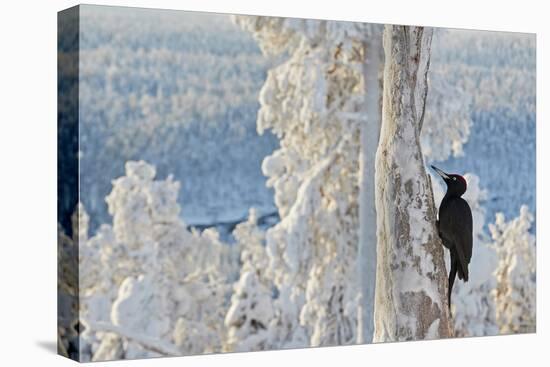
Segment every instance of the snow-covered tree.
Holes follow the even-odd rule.
[[[236,242],[240,252],[241,274],[250,271],[259,275],[261,281],[267,285],[270,280],[267,276],[266,272],[269,264],[269,259],[266,252],[265,243],[265,232],[258,227],[258,211],[254,208],[250,208],[248,220],[238,224],[233,232]]]
[[[427,92],[427,77],[429,65],[432,30],[428,28],[387,25],[384,32],[384,45],[385,57],[382,126],[376,161],[376,207],[378,218],[377,276],[375,294],[375,327],[374,342],[450,337],[452,333],[446,298],[447,280],[442,245],[435,227],[436,216],[432,190],[426,171],[419,139],[422,128]]]
[[[497,285],[493,293],[496,305],[496,319],[500,332],[504,334],[513,333],[522,333],[535,332],[536,326],[536,256],[535,237],[529,231],[533,221],[533,216],[526,206],[522,206],[518,217],[506,223],[503,213],[497,214],[495,223],[489,226],[496,251],[498,255],[498,265],[494,274],[496,278]]]
[[[365,107],[375,105],[378,99],[373,95],[373,103],[365,103],[366,80],[364,70],[377,67],[366,63],[367,45],[373,26],[366,24],[264,17],[238,17],[237,22],[252,33],[265,53],[278,55],[285,60],[270,70],[260,96],[261,108],[258,115],[258,132],[270,129],[280,138],[281,148],[265,159],[262,168],[275,192],[275,201],[282,221],[268,231],[266,239],[270,262],[269,271],[280,294],[275,302],[278,318],[278,347],[296,347],[308,345],[330,345],[352,343],[357,341],[357,323],[358,285],[357,266],[359,171],[361,127],[365,120]]]
[[[231,305],[225,319],[225,325],[228,329],[226,351],[239,351],[243,352],[270,349],[271,347],[271,336],[270,327],[273,320],[274,314],[272,303],[272,292],[266,285],[261,282],[259,274],[251,270],[241,272],[240,280],[234,285],[234,293],[231,300]]]
[[[265,276],[269,260],[265,248],[265,232],[259,229],[257,225],[257,211],[251,207],[248,220],[237,225],[233,233],[240,251],[241,268],[239,280],[234,284],[234,291],[229,308],[224,321],[227,331],[226,343],[224,347],[225,351],[252,351],[269,349],[271,344],[270,324],[273,320],[274,316],[272,301],[271,280]]]
[[[192,354],[221,351],[225,331],[223,323],[226,309],[226,298],[230,289],[228,279],[236,270],[231,248],[220,242],[218,233],[214,230],[206,230],[202,233],[189,231],[179,215],[180,209],[177,199],[180,184],[169,177],[164,180],[155,180],[155,168],[147,163],[130,161],[126,165],[126,175],[113,181],[113,189],[106,200],[113,219],[113,226],[103,224],[96,234],[90,238],[81,230],[81,249],[80,253],[82,322],[85,328],[83,339],[86,343],[85,348],[89,360],[105,360],[113,358],[135,358],[165,355]]]

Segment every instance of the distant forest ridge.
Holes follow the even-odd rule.
[[[259,91],[266,78],[267,71],[277,60],[267,60],[250,34],[238,28],[227,15],[161,10],[102,7],[89,7],[81,20],[81,45],[80,72],[81,120],[80,139],[81,199],[91,218],[91,229],[110,221],[104,199],[111,189],[111,180],[124,174],[124,163],[129,160],[145,160],[155,166],[159,177],[172,176],[182,184],[179,200],[185,222],[204,226],[236,221],[247,217],[249,207],[257,207],[260,216],[269,216],[276,211],[272,190],[266,188],[260,166],[263,158],[278,147],[278,139],[269,133],[259,136],[256,130]],[[471,96],[473,124],[464,157],[445,158],[442,166],[474,173],[481,177],[481,186],[489,191],[487,216],[493,217],[497,210],[514,217],[522,203],[535,210],[535,40],[534,35],[437,29],[434,35],[430,76],[434,83],[442,79]],[[505,182],[497,180],[503,173],[514,178]]]

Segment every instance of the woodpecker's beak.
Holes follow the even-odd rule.
[[[436,167],[432,165],[431,164],[431,168],[436,171],[437,174],[441,176],[444,180],[446,180],[450,178],[446,173]]]

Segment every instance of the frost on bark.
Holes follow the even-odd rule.
[[[380,132],[381,121],[380,100],[381,93],[380,88],[379,72],[381,68],[382,28],[373,26],[369,40],[364,43],[365,56],[363,64],[363,78],[364,82],[366,119],[361,125],[361,145],[359,178],[360,176],[359,195],[359,244],[358,248],[359,258],[358,264],[360,289],[361,293],[360,314],[358,318],[358,343],[368,343],[372,342],[374,327],[373,311],[374,307],[374,294],[376,279],[376,220],[375,197],[375,183],[374,176],[376,151]]]
[[[384,34],[385,66],[384,70],[382,122],[379,145],[376,156],[375,189],[377,217],[377,268],[374,317],[375,321],[374,342],[444,338],[452,335],[446,297],[447,281],[442,244],[436,232],[436,216],[431,185],[425,167],[419,139],[422,126],[427,90],[427,76],[429,65],[432,30],[425,28],[387,25]]]

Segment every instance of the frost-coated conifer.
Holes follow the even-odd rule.
[[[194,354],[221,351],[225,332],[223,321],[226,313],[226,298],[230,289],[228,278],[236,269],[231,249],[220,241],[216,230],[206,230],[201,234],[189,231],[179,215],[180,208],[177,202],[179,184],[170,177],[164,180],[155,180],[155,168],[147,163],[130,161],[126,165],[126,175],[113,181],[113,190],[106,199],[110,213],[113,217],[113,226],[103,224],[95,235],[88,239],[82,224],[80,251],[82,322],[85,326],[83,354],[89,360],[104,360],[114,358],[136,358],[163,355]],[[87,219],[82,208],[80,217],[84,224]]]
[[[233,233],[241,252],[241,265],[240,278],[235,284],[230,306],[225,318],[225,325],[228,330],[225,348],[226,351],[252,351],[269,349],[271,345],[271,327],[274,317],[271,282],[266,276],[265,272],[268,262],[265,246],[265,233],[257,227],[257,210],[251,209],[247,221],[237,225]]]
[[[262,17],[238,17],[237,22],[257,39],[264,53],[284,55],[288,52],[288,58],[270,70],[260,96],[261,108],[258,115],[258,132],[270,129],[280,138],[281,148],[265,159],[262,168],[275,192],[275,201],[282,221],[267,232],[266,239],[269,258],[269,272],[279,292],[275,305],[277,312],[277,347],[290,347],[344,344],[357,342],[357,330],[358,276],[357,271],[360,126],[365,120],[365,80],[364,75],[365,41],[371,33],[372,26],[365,24]]]
[[[502,213],[497,214],[495,223],[489,226],[496,251],[498,255],[498,265],[494,274],[498,285],[492,292],[496,305],[496,319],[500,332],[504,334],[511,333],[520,333],[535,332],[536,326],[536,256],[535,237],[529,231],[533,221],[533,216],[526,206],[522,206],[518,217],[506,223]]]

